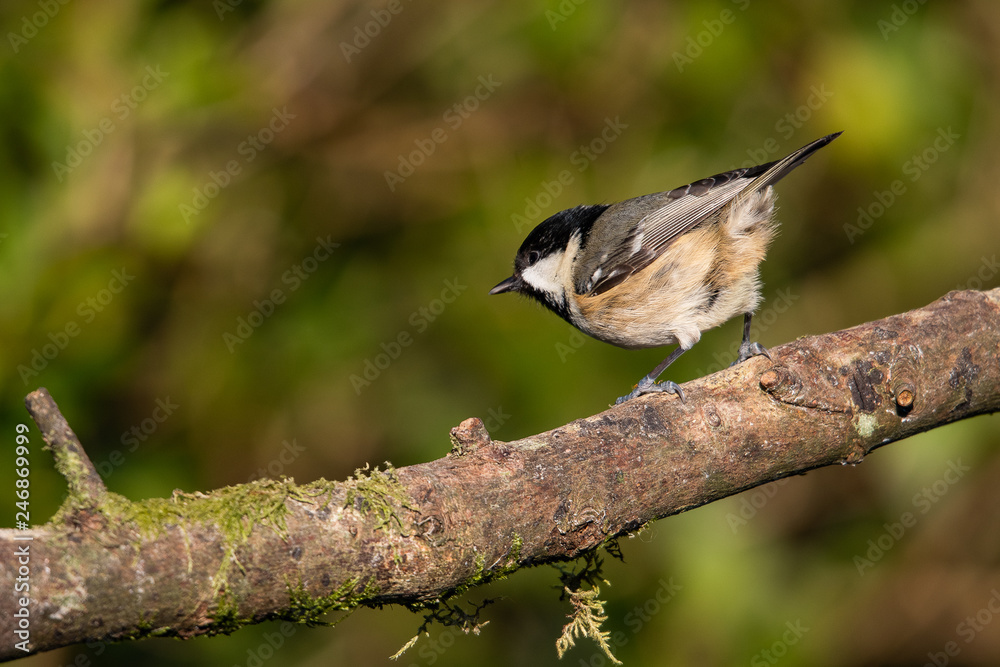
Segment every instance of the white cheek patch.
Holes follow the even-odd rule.
[[[549,294],[559,301],[565,303],[567,293],[573,289],[573,273],[574,263],[580,250],[581,238],[579,233],[574,233],[570,238],[565,250],[552,253],[522,271],[521,276],[524,281],[539,291]]]
[[[550,255],[523,270],[521,276],[524,281],[539,291],[559,296],[563,295],[565,287],[560,283],[560,266],[565,253],[558,252]]]

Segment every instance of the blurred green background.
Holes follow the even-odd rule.
[[[919,307],[954,289],[999,285],[1000,9],[991,1],[905,2],[487,2],[74,2],[4,1],[0,55],[0,420],[12,445],[28,391],[48,386],[112,489],[134,499],[216,488],[265,475],[341,479],[366,462],[403,466],[439,458],[449,450],[448,430],[470,415],[482,417],[496,439],[513,440],[601,411],[665,355],[666,350],[625,351],[588,339],[527,300],[485,295],[509,271],[516,248],[533,225],[560,209],[665,190],[720,171],[776,158],[830,131],[845,134],[777,187],[782,231],[762,269],[765,285],[756,338],[770,346]],[[1000,423],[982,416],[885,448],[857,467],[821,470],[662,521],[622,544],[626,563],[608,562],[604,594],[618,657],[631,665],[754,665],[999,664],[1000,557]],[[383,664],[413,634],[421,618],[399,608],[359,611],[335,629],[298,629],[273,650],[276,623],[218,638],[70,648],[32,658],[24,664],[275,665]],[[554,642],[565,620],[555,570],[539,567],[470,594],[469,599],[504,596],[483,613],[490,623],[478,638],[436,628],[397,665],[556,664]],[[710,333],[669,371],[683,382],[730,363],[741,326],[735,321]],[[56,509],[65,491],[32,426],[32,518],[41,524]],[[583,641],[561,665],[608,665],[593,645]],[[892,526],[908,511],[916,521],[901,534]],[[11,465],[4,465],[0,487],[13,489]],[[12,491],[3,523],[14,524]]]

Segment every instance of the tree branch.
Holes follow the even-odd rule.
[[[40,388],[27,396],[25,401],[27,410],[39,428],[46,443],[45,449],[52,451],[57,469],[68,482],[69,494],[75,505],[97,507],[108,491],[78,439],[59,410],[53,399],[45,388]]]
[[[1000,410],[1000,288],[988,292],[953,292],[924,308],[835,333],[805,338],[772,349],[773,362],[761,357],[684,385],[686,403],[666,395],[646,396],[551,431],[513,442],[491,441],[479,419],[468,419],[452,431],[453,451],[442,459],[402,469],[363,471],[345,482],[260,481],[214,491],[133,502],[107,491],[45,389],[32,393],[26,401],[71,488],[68,500],[48,524],[28,530],[0,530],[0,550],[8,555],[29,544],[31,653],[79,642],[160,635],[186,637],[230,631],[272,617],[316,624],[327,611],[396,602],[417,608],[529,565],[571,559],[648,523],[775,480],[830,464],[859,463],[876,447],[964,418]],[[0,636],[12,637],[18,626],[16,597],[0,596]],[[11,592],[19,571],[6,554],[0,562],[0,587]],[[8,641],[0,647],[0,659],[25,655]]]

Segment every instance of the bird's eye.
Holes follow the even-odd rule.
[[[527,256],[528,264],[530,265],[536,263],[540,258],[540,253],[536,250],[531,250]]]

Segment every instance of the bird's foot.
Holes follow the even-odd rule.
[[[765,356],[770,360],[771,356],[768,350],[758,342],[754,342],[744,341],[740,346],[738,356],[731,366],[734,366],[747,360],[755,356]]]
[[[630,393],[617,399],[615,404],[618,405],[644,394],[662,392],[672,393],[677,395],[683,403],[685,399],[683,391],[677,383],[668,380],[660,383],[656,382],[647,375],[640,381]]]

